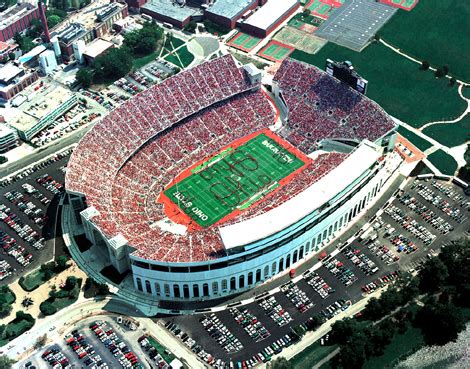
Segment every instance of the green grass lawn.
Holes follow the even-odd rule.
[[[310,369],[317,363],[323,359],[336,349],[338,345],[324,346],[320,346],[320,341],[316,341],[311,345],[295,356],[290,360],[291,363],[295,369]]]
[[[429,161],[444,174],[449,175],[454,175],[455,170],[456,170],[458,165],[454,158],[446,153],[442,150],[438,150],[428,156]]]
[[[6,328],[0,336],[0,348],[6,344],[22,334],[30,329],[34,326],[34,321],[25,320],[23,319],[18,319],[16,318],[6,324]],[[31,315],[27,314],[31,317],[32,319]]]
[[[39,269],[36,270],[28,274],[23,278],[25,279],[20,279],[19,283],[20,285],[24,290],[29,292],[34,290],[44,283],[44,273]]]
[[[470,83],[470,44],[469,40],[470,30],[470,2],[459,0],[426,0],[419,2],[415,8],[409,12],[399,10],[393,17],[380,31],[380,35],[387,41],[420,60],[427,60],[435,66],[449,65],[449,73]]]
[[[468,115],[461,120],[462,121],[456,123],[442,124],[436,124],[424,129],[423,132],[445,146],[452,147],[461,145],[470,140],[470,115]]]
[[[419,328],[409,327],[407,331],[403,334],[396,334],[389,345],[386,348],[383,355],[378,357],[374,357],[364,363],[363,369],[390,368],[395,364],[399,358],[402,358],[412,353],[424,344],[423,337]]]
[[[158,352],[162,357],[168,364],[172,362],[175,357],[171,352],[169,354],[165,353],[165,347],[160,344],[154,337],[150,336],[149,335],[148,339],[150,343]]]
[[[193,169],[193,174],[180,181],[165,191],[165,195],[197,223],[204,227],[211,225],[237,209],[243,209],[249,207],[258,197],[271,191],[279,185],[279,181],[303,166],[304,162],[279,144],[273,139],[262,133],[235,149],[229,148]]]
[[[0,304],[11,304],[15,302],[16,298],[15,294],[14,294],[8,286],[3,286],[1,287],[0,288]]]
[[[292,53],[291,57],[317,66],[321,69],[325,70],[325,62],[327,58],[339,61],[350,60],[358,72],[369,81],[367,96],[379,103],[389,114],[415,127],[419,127],[428,122],[455,118],[463,112],[466,106],[465,102],[458,96],[457,87],[449,87],[447,79],[436,79],[431,71],[420,71],[418,65],[395,53],[381,44],[373,43],[360,53],[345,48],[329,42],[315,55],[296,50]]]
[[[164,59],[170,62],[183,69],[190,65],[194,59],[194,54],[190,53],[186,46],[184,46],[179,49],[171,54],[167,55]]]
[[[419,149],[424,152],[428,148],[432,147],[432,144],[428,141],[424,139],[413,132],[401,126],[398,127],[398,132],[404,137],[408,140]]]
[[[156,51],[152,53],[143,57],[135,58],[133,61],[133,68],[134,70],[139,69],[153,61],[158,57],[159,53],[159,51]]]
[[[464,87],[462,90],[462,92],[463,96],[470,99],[470,86],[468,87]]]

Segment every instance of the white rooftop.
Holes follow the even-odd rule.
[[[7,81],[8,81],[16,76],[20,73],[21,73],[22,69],[18,67],[11,63],[9,63],[0,68],[0,80]]]
[[[15,132],[12,128],[6,125],[2,124],[1,126],[0,124],[0,138],[6,137],[10,135]]]
[[[380,157],[380,153],[375,149],[375,145],[369,142],[365,141],[337,167],[331,171],[321,179],[293,198],[277,207],[267,212],[253,218],[220,228],[219,229],[225,248],[228,249],[252,243],[263,239],[284,229],[300,220],[331,199],[361,175],[365,171]]]
[[[86,48],[84,52],[84,55],[86,55],[92,58],[95,58],[110,48],[114,46],[114,44],[113,43],[100,38],[98,38],[86,46]]]
[[[261,29],[267,29],[279,19],[283,15],[296,4],[299,3],[299,0],[269,0],[268,2],[252,15],[243,23],[248,24]]]

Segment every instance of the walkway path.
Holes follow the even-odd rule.
[[[319,369],[322,365],[330,360],[340,352],[340,349],[338,348],[336,349],[324,358],[315,364],[312,369]]]

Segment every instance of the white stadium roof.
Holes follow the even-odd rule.
[[[266,30],[280,18],[299,1],[297,0],[270,0],[263,6],[257,11],[247,19],[243,23],[251,25],[258,28]]]
[[[365,171],[382,155],[375,149],[375,145],[366,140],[349,156],[337,167],[331,171],[321,179],[313,184],[307,189],[290,200],[267,212],[253,218],[234,224],[219,228],[224,245],[226,249],[242,246],[263,239],[280,231],[300,220],[331,199],[359,177]]]

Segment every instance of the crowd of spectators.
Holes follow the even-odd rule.
[[[323,139],[338,139],[360,141],[367,139],[374,142],[383,136],[395,126],[394,122],[377,104],[339,80],[333,78],[314,66],[290,59],[285,59],[274,78],[278,84],[288,108],[288,122],[281,132],[282,136],[305,152],[313,151]]]
[[[178,208],[166,209],[158,200],[162,190],[187,168],[221,149],[228,144],[273,125],[275,112],[262,90],[253,87],[231,56],[224,56],[183,72],[137,95],[115,110],[89,131],[73,154],[69,163],[66,178],[67,190],[85,194],[87,206],[94,206],[100,214],[91,219],[109,239],[121,233],[135,250],[133,255],[147,259],[169,262],[194,262],[219,258],[225,254],[217,223],[207,228],[193,227],[190,233],[171,232],[158,225],[167,220],[169,211],[179,212]],[[359,139],[365,137],[374,140],[389,130],[391,121],[371,102],[314,68],[287,60],[276,75],[288,104],[290,112],[288,126],[281,129],[280,134],[304,152],[312,152],[321,138],[336,137],[337,132],[344,132],[343,137]],[[237,214],[230,222],[238,222],[268,211],[295,196],[320,179],[343,161],[348,154],[332,152],[322,154],[310,161],[295,179],[278,188],[247,209]]]

